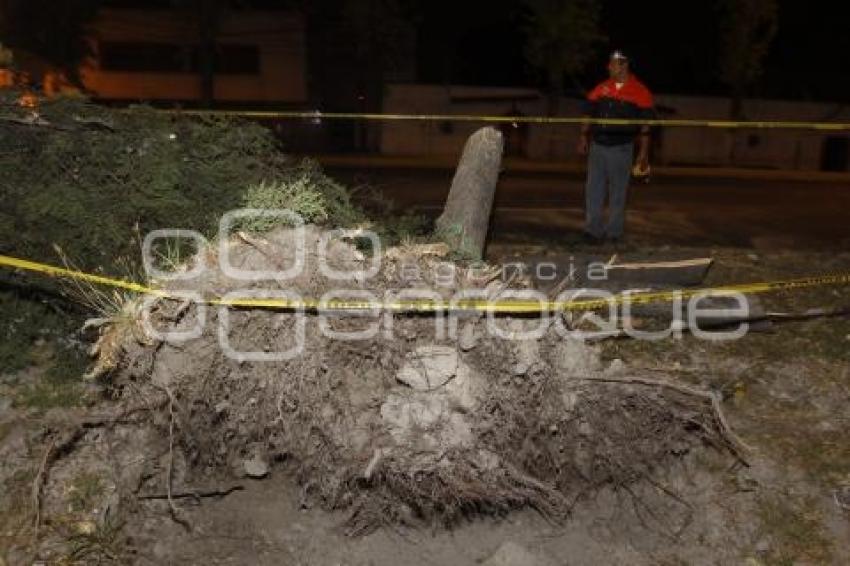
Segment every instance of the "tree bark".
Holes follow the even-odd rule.
[[[461,256],[472,259],[482,259],[497,182],[500,171],[504,146],[502,133],[492,127],[485,127],[474,133],[467,141],[454,177],[446,204],[443,212],[436,222],[437,235],[447,243],[452,251]]]

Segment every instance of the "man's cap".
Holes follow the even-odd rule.
[[[618,49],[611,52],[610,57],[611,60],[620,60],[627,61],[629,60],[628,56],[624,54],[624,52]]]

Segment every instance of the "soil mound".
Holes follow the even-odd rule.
[[[518,507],[532,507],[556,521],[565,518],[575,503],[605,487],[625,487],[651,477],[654,472],[701,445],[728,446],[710,397],[603,370],[594,347],[556,331],[554,324],[528,336],[540,323],[539,319],[465,314],[445,317],[416,314],[319,314],[280,310],[216,307],[158,299],[150,312],[150,330],[135,318],[131,332],[114,325],[101,337],[101,371],[110,373],[109,383],[128,406],[158,406],[155,425],[163,437],[172,436],[186,482],[231,475],[261,477],[278,467],[293,470],[303,491],[302,504],[349,510],[348,533],[363,534],[383,524],[452,523],[474,514],[501,514]],[[464,290],[493,298],[506,289],[496,270],[451,264],[440,246],[411,246],[386,250],[373,277],[361,273],[344,282],[330,279],[317,258],[326,256],[326,265],[339,272],[365,271],[377,260],[359,251],[355,241],[308,225],[303,232],[304,265],[297,277],[250,282],[233,276],[233,269],[279,271],[291,268],[298,251],[299,230],[283,227],[261,237],[238,233],[226,243],[229,271],[217,250],[203,250],[183,271],[203,262],[207,267],[197,278],[168,282],[168,287],[207,297],[293,295],[316,297],[345,288],[344,298],[369,292],[382,301],[387,293],[429,292],[447,299]],[[201,329],[177,342],[156,334],[187,331]],[[300,345],[300,352],[290,357],[279,354]]]

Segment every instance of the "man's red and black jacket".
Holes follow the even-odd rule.
[[[627,79],[618,90],[614,79],[609,79],[596,86],[588,95],[585,103],[584,114],[591,117],[598,118],[633,119],[651,119],[655,117],[653,96],[649,89],[632,74]],[[590,130],[593,141],[606,146],[626,144],[632,142],[641,129],[640,125],[605,125],[593,124]]]

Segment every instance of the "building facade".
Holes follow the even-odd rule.
[[[97,99],[108,101],[166,101],[192,104],[202,98],[200,39],[198,20],[189,10],[167,9],[109,7],[101,10],[88,29],[93,56],[81,71],[84,87]],[[305,23],[297,12],[243,10],[229,12],[219,19],[214,35],[213,99],[218,103],[239,105],[285,104],[298,105],[307,102]]]

